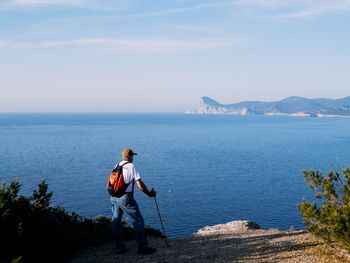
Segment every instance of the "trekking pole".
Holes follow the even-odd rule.
[[[158,214],[162,228],[166,243],[167,247],[169,247],[169,245],[166,235],[163,223],[160,212],[159,213],[159,208],[157,202],[156,197],[154,197],[155,204],[157,209]]]

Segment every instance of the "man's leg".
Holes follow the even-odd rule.
[[[116,199],[116,198],[111,197],[112,207],[112,211],[113,215],[112,220],[112,233],[116,243],[117,253],[122,253],[126,252],[126,248],[123,242],[122,235],[121,221],[122,221],[123,210],[120,208]]]
[[[138,244],[138,250],[140,251],[146,249],[148,245],[148,241],[145,232],[144,228],[145,228],[144,224],[144,220],[140,212],[138,205],[133,197],[129,198],[129,199],[124,211],[130,216],[130,221],[133,225],[136,233],[136,240]]]

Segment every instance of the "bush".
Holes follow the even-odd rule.
[[[336,245],[349,251],[350,249],[350,171],[347,167],[339,174],[335,169],[328,172],[327,176],[323,176],[321,172],[312,170],[308,171],[304,171],[304,177],[307,183],[314,193],[317,201],[312,203],[303,200],[298,206],[299,211],[303,217],[303,222],[305,226],[309,231],[322,239],[332,246]]]
[[[2,245],[0,257],[0,262],[62,262],[67,260],[77,250],[86,248],[90,246],[100,244],[112,240],[111,227],[111,219],[106,217],[100,216],[95,219],[89,219],[83,218],[75,213],[67,213],[63,207],[51,207],[50,204],[52,193],[48,192],[48,185],[44,180],[39,183],[38,189],[33,192],[32,196],[26,197],[19,195],[20,187],[18,180],[14,180],[7,188],[6,183],[2,183],[0,190],[0,241]],[[135,232],[130,228],[126,228],[124,232],[127,238],[132,238]],[[160,233],[159,231],[151,229],[154,233]]]

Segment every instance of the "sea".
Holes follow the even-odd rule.
[[[204,115],[133,113],[25,113],[1,113],[0,118],[0,180],[8,184],[17,177],[21,184],[21,194],[30,195],[43,178],[49,183],[49,191],[53,192],[52,205],[64,207],[68,212],[75,212],[84,217],[93,218],[100,215],[111,216],[111,205],[105,186],[109,173],[120,160],[122,148],[130,148],[137,152],[134,163],[147,187],[156,189],[159,210],[164,223],[166,233],[169,238],[179,238],[188,237],[204,226],[225,223],[234,220],[252,220],[265,229],[273,228],[282,229],[303,229],[302,219],[297,210],[297,204],[303,200],[314,201],[313,194],[304,181],[303,171],[310,169],[320,170],[325,174],[332,168],[338,169],[350,166],[350,118],[310,118],[278,116],[250,116]],[[135,196],[147,225],[161,230],[160,222],[154,200],[135,188]]]

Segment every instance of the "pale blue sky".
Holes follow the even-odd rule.
[[[209,96],[223,103],[231,103],[246,100],[263,100],[272,101],[295,95],[311,98],[316,97],[338,98],[350,95],[350,0],[299,0],[237,0],[233,1],[187,0],[32,0],[0,0],[0,112],[182,112],[196,107],[201,96]]]

